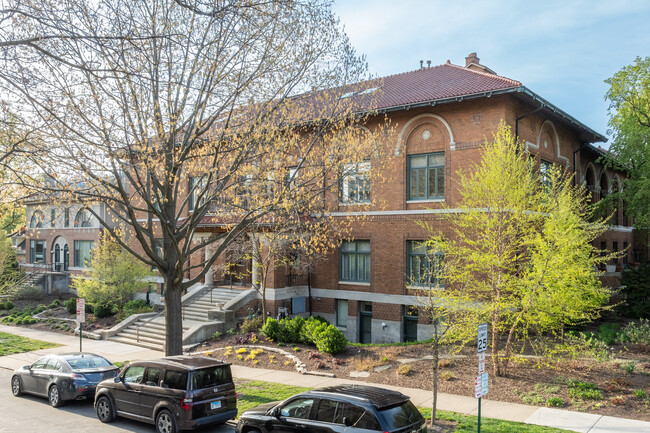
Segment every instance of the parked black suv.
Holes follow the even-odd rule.
[[[397,433],[426,433],[425,421],[420,413],[407,396],[398,392],[374,387],[355,385],[342,385],[317,389],[296,395],[280,403],[276,402],[261,405],[242,413],[236,428],[236,433],[298,432],[311,433],[331,433],[335,432],[358,433],[374,431]]]
[[[130,363],[116,378],[101,382],[97,387],[95,398],[95,409],[99,420],[106,423],[111,422],[117,415],[154,424],[158,433],[172,433],[205,425],[222,423],[237,416],[235,387],[231,375],[230,364],[211,358],[187,356],[176,356]]]

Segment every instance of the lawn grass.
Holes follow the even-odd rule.
[[[2,356],[14,354],[55,347],[60,346],[57,344],[51,343],[43,341],[31,339],[7,333],[0,332],[0,356]]]
[[[242,379],[235,379],[238,399],[238,410],[239,414],[248,409],[260,404],[283,400],[295,394],[309,390],[309,388],[267,382]],[[567,431],[553,428],[487,418],[481,417],[481,433],[567,433]],[[458,423],[455,433],[476,433],[479,419],[475,416],[469,416],[447,411],[437,411],[438,418]],[[431,408],[419,408],[425,418],[431,418]]]

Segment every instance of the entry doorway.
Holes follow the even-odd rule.
[[[364,344],[368,344],[372,342],[372,336],[371,332],[372,324],[372,302],[360,302],[359,311],[360,321],[359,334],[360,332],[359,339],[360,343]]]
[[[410,306],[406,305],[404,308],[404,341],[407,342],[417,341],[417,335],[418,313],[418,308],[414,306]]]

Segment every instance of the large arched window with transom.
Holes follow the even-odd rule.
[[[74,224],[74,228],[80,228],[91,227],[93,226],[92,221],[92,216],[88,210],[82,207],[77,213],[75,217]]]

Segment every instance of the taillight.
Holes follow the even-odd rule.
[[[181,408],[185,410],[190,410],[192,407],[193,403],[193,399],[188,399],[186,398],[182,400],[181,404]]]
[[[71,375],[71,378],[76,379],[84,379],[85,377],[81,374],[80,374],[75,373]]]

